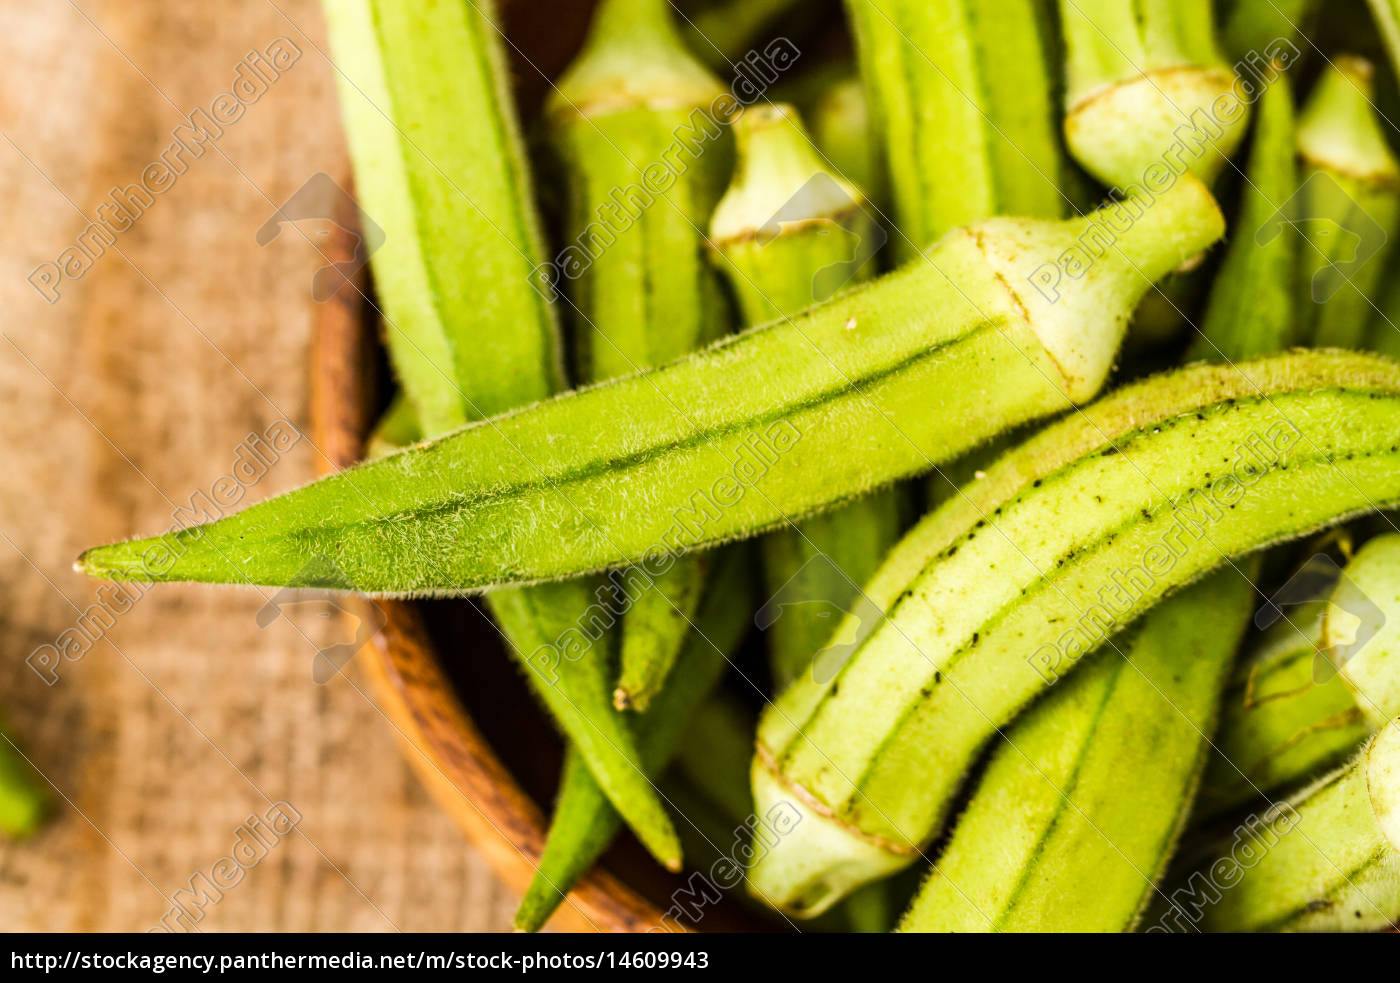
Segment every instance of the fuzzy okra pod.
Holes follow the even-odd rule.
[[[934,512],[904,538],[863,592],[883,615],[840,627],[857,638],[822,682],[804,676],[780,696],[761,718],[752,782],[759,811],[787,802],[804,817],[749,873],[756,892],[797,913],[817,913],[853,888],[908,865],[945,821],[955,792],[987,739],[1089,652],[1164,596],[1231,558],[1399,499],[1400,366],[1375,356],[1320,352],[1271,357],[1236,366],[1196,365],[1128,387],[1053,425],[1001,459],[983,478]]]
[[[367,0],[326,0],[329,34],[340,72],[342,108],[362,211],[383,229],[386,241],[370,258],[383,308],[386,343],[409,404],[399,410],[429,438],[472,420],[541,400],[562,387],[562,363],[553,311],[533,282],[544,252],[492,4],[435,0],[414,4]],[[665,811],[642,770],[631,734],[610,705],[612,655],[607,638],[583,643],[566,658],[543,663],[528,656],[556,645],[561,635],[579,636],[575,622],[594,602],[595,583],[579,579],[529,590],[496,591],[486,602],[512,653],[527,664],[531,686],[584,757],[609,797],[648,848],[666,865],[679,866],[679,843]],[[335,548],[302,554],[303,573],[289,577],[344,589],[373,589],[339,564]],[[436,569],[439,551],[421,542],[409,548],[418,567]]]
[[[1291,345],[1295,335],[1295,298],[1291,289],[1298,252],[1298,237],[1295,227],[1279,215],[1279,205],[1290,197],[1298,185],[1294,153],[1295,124],[1291,88],[1287,75],[1277,72],[1259,98],[1254,134],[1238,211],[1222,263],[1212,285],[1200,332],[1187,349],[1187,359],[1238,360],[1278,351]]]
[[[705,114],[727,90],[686,51],[666,0],[606,0],[596,12],[582,51],[562,77],[546,108],[551,136],[569,191],[567,238],[588,256],[569,272],[577,314],[579,358],[585,381],[596,382],[669,363],[727,332],[731,317],[715,274],[705,256],[703,228],[721,194],[731,159],[727,130],[709,122],[715,136],[683,142],[695,113]],[[613,699],[620,709],[644,709],[659,691],[678,654],[703,588],[705,557],[672,558],[664,570],[643,571],[621,617],[620,676]],[[676,167],[664,183],[652,179],[665,167]]]
[[[1389,239],[1400,220],[1400,165],[1388,145],[1372,101],[1374,68],[1368,61],[1352,56],[1338,56],[1325,67],[1300,116],[1296,145],[1302,166],[1302,181],[1292,217],[1304,234],[1297,281],[1302,340],[1316,346],[1360,347],[1364,340],[1388,256],[1394,251]]]
[[[1198,812],[1205,820],[1265,795],[1299,785],[1338,765],[1373,729],[1400,712],[1400,535],[1389,534],[1370,539],[1327,588],[1328,597],[1283,610],[1284,619],[1267,631],[1250,657],[1239,667],[1225,701],[1216,747],[1202,785]],[[1310,575],[1307,568],[1294,575],[1297,583]]]
[[[1214,752],[1201,786],[1198,809],[1199,817],[1206,820],[1336,766],[1370,733],[1355,699],[1335,673],[1319,679],[1318,670],[1323,659],[1321,637],[1324,602],[1294,610],[1261,639],[1259,646],[1240,667],[1226,695]]]
[[[670,758],[696,709],[720,678],[731,654],[749,625],[754,587],[747,550],[739,546],[720,553],[695,616],[695,629],[686,636],[672,679],[647,709],[637,714],[635,728],[642,765],[649,777],[658,775]],[[538,931],[576,883],[599,858],[619,828],[621,819],[574,748],[567,751],[549,834],[537,871],[514,918],[516,930]]]
[[[1246,820],[1228,837],[1204,852],[1204,860],[1171,895],[1153,929],[1161,931],[1370,931],[1391,928],[1400,917],[1400,720],[1384,724],[1355,759],[1263,815]]]
[[[1223,58],[1215,39],[1211,0],[1059,0],[1066,49],[1065,136],[1074,159],[1104,184],[1122,189],[1168,179],[1167,175],[1188,170],[1210,183],[1244,135],[1249,105],[1237,89],[1238,79]],[[1288,54],[1272,49],[1261,54],[1272,60]]]
[[[1139,918],[1164,872],[1189,813],[1209,749],[1221,696],[1240,637],[1253,610],[1258,563],[1252,558],[1201,581],[1147,612],[1135,627],[1104,646],[1091,662],[1014,722],[998,746],[944,853],[900,926],[907,931],[972,930],[1017,931],[1053,930],[1124,931]],[[1202,353],[1216,359],[1238,359],[1285,348],[1289,335],[1290,265],[1279,266],[1279,245],[1258,243],[1249,232],[1269,214],[1255,215],[1270,192],[1292,193],[1292,112],[1287,85],[1279,74],[1259,114],[1250,166],[1252,183],[1230,241],[1221,279],[1214,286],[1200,341]]]
[[[89,550],[78,559],[80,570],[107,578],[336,587],[344,583],[308,583],[307,557],[332,554],[345,580],[366,593],[461,594],[503,585],[571,576],[763,532],[947,461],[1014,426],[1089,400],[1105,381],[1132,309],[1152,280],[1212,243],[1223,231],[1219,209],[1201,184],[1186,177],[1152,200],[1112,204],[1088,217],[1060,222],[997,218],[952,232],[913,264],[788,318],[751,329],[659,369],[601,384],[467,427],[376,462],[369,462],[207,525]],[[552,664],[574,647],[568,636],[536,656]]]
[[[548,397],[563,381],[554,317],[544,297],[531,284],[542,251],[539,226],[529,198],[530,181],[509,91],[494,4],[430,0],[409,5],[386,0],[324,0],[328,32],[338,70],[341,109],[355,173],[355,192],[363,214],[383,231],[383,241],[370,255],[390,358],[425,433],[432,435]],[[482,332],[481,324],[502,327]]]
[[[993,215],[1061,216],[1066,208],[1059,189],[1063,166],[1052,101],[1051,28],[1043,3],[1031,0],[850,0],[845,4],[855,36],[862,74],[889,173],[898,234],[897,255],[909,258],[953,228]]]
[[[791,106],[751,107],[735,125],[739,156],[735,176],[713,217],[710,234],[718,265],[728,276],[746,320],[752,324],[790,316],[871,274],[875,247],[884,239],[862,190],[825,168]],[[804,671],[831,632],[834,614],[849,610],[858,590],[900,535],[900,493],[891,487],[770,534],[761,544],[767,601],[760,613],[760,624],[769,634],[770,661],[777,690]]]
[[[958,820],[949,844],[899,926],[901,931],[1124,931],[1130,929],[1151,898],[1187,816],[1224,681],[1252,607],[1253,587],[1242,573],[1228,568],[1163,603],[1136,629],[1119,638],[1015,722],[996,749],[967,809]]]

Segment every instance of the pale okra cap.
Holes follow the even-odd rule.
[[[1333,592],[1323,618],[1321,639],[1323,651],[1352,693],[1362,714],[1374,726],[1379,726],[1400,714],[1400,534],[1388,534],[1371,539],[1353,558]]]
[[[1368,184],[1384,186],[1400,186],[1400,166],[1386,141],[1374,104],[1374,66],[1364,58],[1341,54],[1323,70],[1300,115],[1296,141],[1300,157],[1308,165],[1329,170]]]
[[[715,210],[710,227],[710,240],[717,245],[777,232],[767,226],[775,217],[775,204],[787,203],[782,222],[836,220],[862,206],[866,199],[860,189],[834,172],[819,156],[795,109],[784,103],[749,107],[733,123],[738,153],[736,175]]]
[[[667,109],[711,106],[729,90],[706,67],[690,54],[675,24],[669,0],[604,0],[595,11],[583,48],[557,84],[548,101],[545,113],[555,127],[581,117],[593,117],[640,108]]]

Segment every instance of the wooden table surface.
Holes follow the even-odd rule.
[[[55,821],[36,839],[19,845],[0,842],[0,930],[143,930],[161,922],[178,891],[230,854],[247,818],[287,802],[302,818],[237,885],[203,911],[197,930],[504,930],[515,902],[455,828],[431,805],[397,752],[396,738],[352,665],[348,675],[318,686],[311,676],[316,645],[339,639],[345,627],[303,605],[263,629],[256,623],[266,595],[256,591],[164,585],[141,596],[106,629],[91,616],[82,621],[95,640],[88,646],[71,633],[94,603],[97,615],[119,603],[70,569],[83,546],[167,528],[193,496],[212,494],[240,457],[240,444],[283,420],[307,429],[307,359],[316,304],[310,295],[317,267],[314,228],[288,231],[261,247],[256,233],[276,209],[316,173],[344,174],[345,152],[316,0],[171,3],[158,0],[0,1],[0,576],[9,602],[0,607],[1,698],[11,729],[62,797]],[[68,249],[114,190],[140,180],[146,167],[160,161],[183,117],[231,90],[247,54],[286,37],[302,54],[78,276],[68,276],[51,304],[31,282],[33,271]],[[247,493],[248,502],[308,481],[317,466],[311,438],[305,436],[267,470]],[[65,638],[78,658],[60,663],[51,686],[25,663],[37,649]]]

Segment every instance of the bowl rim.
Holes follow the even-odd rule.
[[[413,602],[362,599],[356,603],[379,607],[374,619],[383,623],[368,650],[356,658],[370,679],[379,706],[397,732],[403,753],[437,804],[449,814],[510,888],[523,894],[534,874],[545,844],[548,826],[541,810],[510,773],[463,706],[439,662],[418,608]],[[316,306],[311,358],[310,417],[321,475],[348,467],[361,460],[372,417],[370,374],[376,338],[368,266],[352,271],[331,297]],[[572,890],[551,921],[551,927],[572,931],[635,932],[682,929],[629,885],[597,865]],[[324,261],[350,271],[358,240],[359,214],[347,201],[354,198],[351,180],[340,183],[349,192],[321,249]]]

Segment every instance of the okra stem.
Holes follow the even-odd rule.
[[[598,9],[581,53],[564,74],[547,106],[552,140],[569,187],[567,240],[588,249],[588,261],[570,273],[579,326],[580,359],[586,381],[594,382],[651,368],[679,357],[728,331],[731,322],[715,274],[705,259],[702,229],[720,196],[731,158],[726,134],[704,142],[657,194],[648,189],[649,172],[673,159],[693,113],[705,113],[726,89],[686,51],[666,0],[606,0]],[[622,618],[619,678],[613,700],[619,709],[644,709],[660,689],[677,656],[702,592],[704,564],[698,557],[676,559],[631,597]],[[618,216],[620,188],[636,191]]]
[[[1400,721],[1384,724],[1357,758],[1257,819],[1252,817],[1205,854],[1207,859],[1171,897],[1172,903],[1154,927],[1160,930],[1255,931],[1364,931],[1390,928],[1400,916]]]
[[[1057,217],[1065,211],[1059,185],[1063,165],[1055,128],[1046,12],[1033,0],[848,0],[846,7],[856,38],[861,70],[891,178],[894,211],[900,230],[895,252],[907,259],[955,227],[995,215]]]
[[[951,841],[900,924],[900,931],[1058,931],[1121,932],[1131,928],[1152,896],[1186,818],[1215,720],[1220,693],[1251,610],[1254,590],[1246,575],[1228,568],[1156,607],[1139,628],[1122,637],[1018,719],[998,745],[966,811],[959,817]]]
[[[825,683],[804,677],[784,692],[762,717],[753,779],[759,812],[782,800],[803,812],[803,821],[750,871],[755,890],[797,913],[818,912],[852,888],[907,865],[942,825],[958,785],[989,736],[1101,642],[1164,596],[1231,558],[1400,499],[1395,430],[1400,421],[1400,367],[1374,356],[1298,352],[1230,367],[1198,365],[1130,386],[1043,431],[995,464],[982,479],[925,519],[894,550],[864,592],[883,617],[855,627],[857,641]]]
[[[747,549],[738,547],[721,551],[695,618],[695,630],[687,634],[671,680],[647,710],[636,715],[635,729],[643,768],[650,777],[661,774],[697,707],[717,683],[750,622],[754,584]],[[535,876],[515,916],[515,929],[535,932],[543,926],[568,892],[605,851],[622,821],[573,747],[567,752],[549,835]]]
[[[739,156],[735,176],[713,219],[710,230],[718,265],[727,275],[749,324],[790,316],[869,275],[882,234],[862,190],[825,167],[791,106],[752,108],[735,124]],[[900,495],[896,489],[885,489],[834,510],[771,533],[761,544],[769,618],[763,615],[775,685],[779,690],[804,670],[830,634],[834,615],[848,610],[860,584],[871,575],[900,532]]]
[[[1298,278],[1301,337],[1316,346],[1360,347],[1374,308],[1373,300],[1393,248],[1389,237],[1400,222],[1400,164],[1389,148],[1372,102],[1374,66],[1355,56],[1338,56],[1329,63],[1307,100],[1299,120],[1297,146],[1302,165],[1302,180],[1295,219],[1304,233]]]
[[[329,554],[357,589],[377,594],[467,593],[502,585],[566,577],[753,535],[935,466],[1016,425],[1091,398],[1104,382],[1133,306],[1154,279],[1213,242],[1222,233],[1220,212],[1202,184],[1184,177],[1150,202],[1130,200],[1066,222],[995,218],[949,234],[917,262],[792,317],[752,329],[662,368],[595,386],[466,428],[382,460],[365,464],[207,525],[89,550],[79,560],[80,570],[108,578],[305,585],[307,557]]]
[[[386,345],[422,432],[431,438],[468,421],[539,401],[563,386],[554,311],[533,284],[543,249],[492,3],[436,1],[414,4],[369,0],[327,0],[326,14],[341,81],[341,102],[366,229],[378,222],[386,240],[370,257],[384,311]],[[578,642],[577,615],[595,602],[593,581],[577,581],[491,595],[486,602],[514,657],[526,661],[529,681],[645,845],[667,866],[679,866],[679,842],[664,809],[642,770],[631,735],[610,704],[612,653],[606,639]],[[313,548],[302,555],[303,579],[326,581],[343,589],[372,589],[338,564],[338,551]],[[545,665],[527,661],[530,654],[557,643],[562,634],[577,641],[568,659]],[[439,549],[423,541],[408,545],[405,562],[423,569],[438,569]],[[360,497],[378,521],[393,524],[391,513]]]
[[[1236,78],[1216,46],[1210,0],[1059,0],[1066,45],[1066,114],[1064,128],[1070,151],[1084,168],[1108,186],[1124,189],[1162,179],[1153,172],[1189,170],[1208,183],[1217,175],[1244,134],[1249,105],[1235,94]]]

